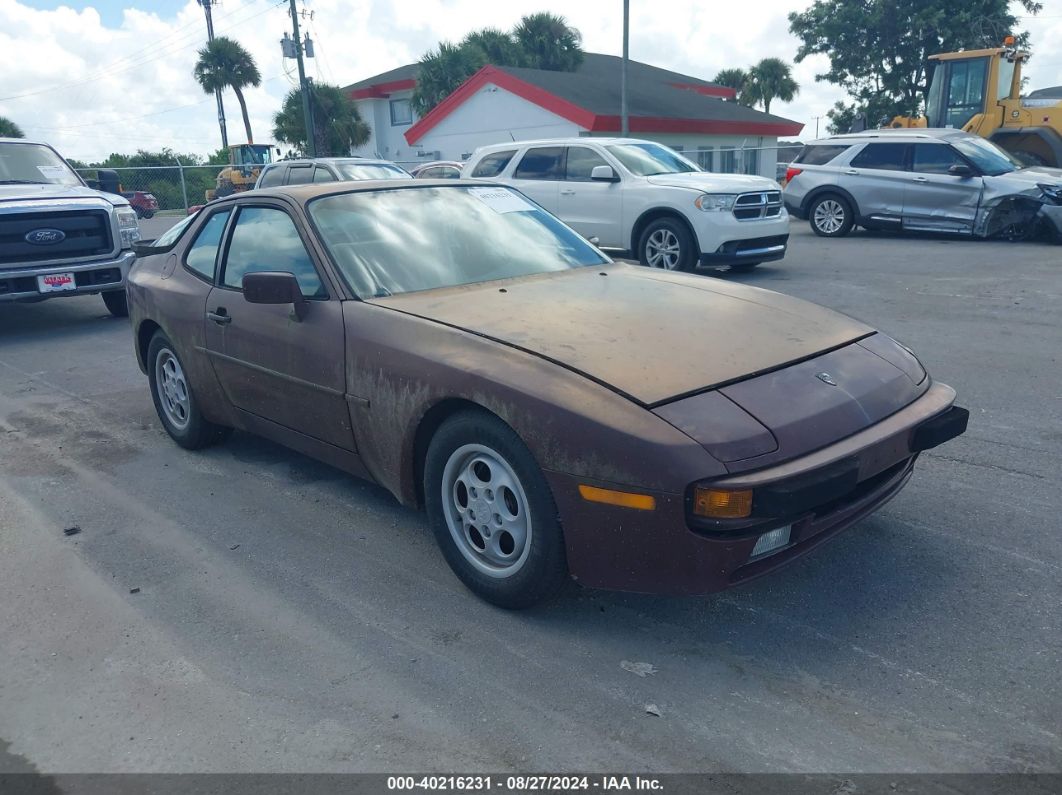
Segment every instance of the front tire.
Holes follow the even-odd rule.
[[[101,293],[104,302],[109,312],[116,317],[128,317],[128,310],[127,295],[124,289],[120,290],[109,291]]]
[[[424,469],[424,495],[429,521],[441,550],[452,570],[471,591],[490,603],[509,609],[524,609],[553,595],[568,577],[564,541],[551,491],[537,463],[519,436],[501,420],[485,412],[469,411],[452,416],[439,427],[427,450]]]
[[[177,444],[189,450],[197,450],[214,444],[226,438],[232,430],[208,421],[200,412],[181,360],[172,344],[162,332],[157,331],[149,344],[147,359],[150,389],[157,413],[166,431]]]
[[[854,224],[854,213],[849,202],[840,195],[832,194],[826,194],[815,199],[810,206],[808,213],[809,222],[813,232],[818,236],[835,238],[847,235],[851,230]]]
[[[661,218],[649,223],[640,237],[638,248],[639,261],[644,266],[667,270],[690,271],[695,268],[698,258],[693,237],[683,222],[673,218]]]

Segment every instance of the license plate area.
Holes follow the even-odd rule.
[[[52,293],[77,290],[77,285],[74,273],[56,273],[36,277],[39,292],[44,293]]]

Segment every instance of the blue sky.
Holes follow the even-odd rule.
[[[63,6],[80,11],[87,8],[95,8],[99,14],[104,25],[108,27],[116,27],[121,24],[124,10],[130,7],[137,7],[142,10],[153,12],[164,18],[175,16],[186,4],[184,0],[152,0],[148,2],[141,0],[91,0],[87,1],[71,0],[64,2],[50,2],[46,0],[21,0],[22,5],[41,10],[53,10]]]

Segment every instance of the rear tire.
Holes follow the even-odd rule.
[[[213,423],[205,419],[197,405],[192,387],[188,381],[186,372],[173,345],[161,331],[157,331],[151,340],[148,349],[147,364],[151,394],[158,415],[166,431],[177,444],[189,450],[196,450],[224,441],[231,433],[231,429]]]
[[[452,416],[438,428],[426,452],[423,487],[428,518],[440,548],[451,569],[468,588],[484,600],[507,609],[523,609],[551,597],[567,579],[568,573],[563,535],[552,494],[539,466],[519,436],[499,418],[482,411],[467,411]]]
[[[836,194],[826,194],[815,198],[808,209],[809,222],[813,232],[818,236],[835,238],[847,235],[851,230],[854,224],[854,213],[850,204],[845,198]]]
[[[676,219],[665,217],[650,222],[640,236],[638,247],[639,262],[644,266],[668,270],[691,271],[695,268],[698,258],[693,237],[683,222]]]
[[[150,210],[142,211],[141,216],[144,219],[150,219],[154,217],[155,211]]]
[[[128,311],[127,296],[125,290],[119,290],[109,291],[101,293],[104,302],[109,312],[116,317],[128,317]]]

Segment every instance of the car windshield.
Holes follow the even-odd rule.
[[[78,176],[54,150],[44,145],[28,143],[6,143],[0,143],[0,184],[54,184],[68,186],[79,186],[83,184]]]
[[[957,138],[951,141],[952,145],[972,162],[984,174],[994,176],[1012,172],[1023,167],[1022,163],[994,144],[984,139],[973,137],[969,138]]]
[[[698,172],[702,170],[698,166],[667,147],[651,143],[612,144],[606,147],[631,173],[637,176],[651,176],[664,174]]]
[[[347,180],[396,179],[411,178],[409,174],[398,166],[387,164],[369,164],[349,162],[336,164],[338,169]]]
[[[355,293],[364,298],[484,282],[519,276],[606,264],[609,260],[561,222],[519,194],[505,187],[473,187],[455,186],[357,192],[323,197],[310,202],[309,212],[327,249]]]

